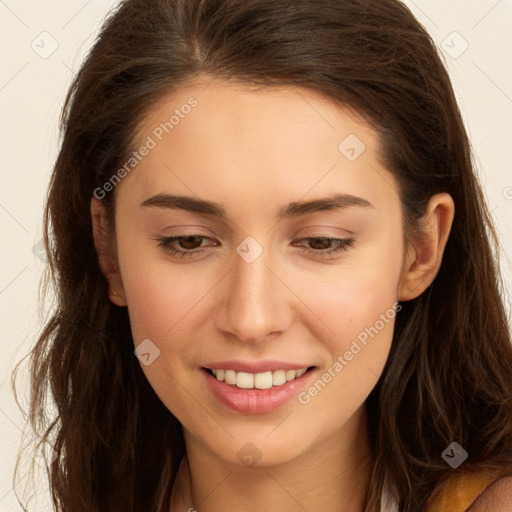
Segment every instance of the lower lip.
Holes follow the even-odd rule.
[[[201,367],[201,371],[205,377],[208,387],[222,404],[236,411],[248,414],[259,414],[273,411],[284,405],[297,395],[301,388],[303,388],[311,375],[315,372],[314,368],[309,370],[300,377],[278,386],[263,390],[257,389],[243,389],[227,384],[223,381],[220,381],[206,370]]]

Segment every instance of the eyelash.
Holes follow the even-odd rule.
[[[340,239],[329,237],[312,237],[300,239],[297,241],[312,240],[326,240],[331,243],[335,243],[336,247],[326,250],[315,250],[302,247],[300,251],[312,255],[326,257],[346,251],[353,246],[354,240],[353,238],[347,239]],[[210,238],[202,235],[184,235],[186,236],[166,237],[157,238],[158,245],[172,255],[181,258],[186,257],[190,257],[202,251],[200,250],[191,250],[177,249],[175,243],[180,240],[188,238],[195,238],[208,239]]]

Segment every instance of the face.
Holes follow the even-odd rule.
[[[292,88],[251,88],[217,80],[186,86],[161,98],[146,115],[137,135],[137,160],[116,187],[116,247],[120,276],[119,292],[128,307],[132,331],[144,373],[160,399],[182,423],[186,437],[201,445],[205,451],[228,462],[243,464],[245,453],[269,465],[285,462],[341,436],[361,416],[366,399],[381,374],[390,350],[405,251],[401,207],[395,180],[380,162],[378,136],[360,117],[311,91]]]

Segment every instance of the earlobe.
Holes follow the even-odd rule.
[[[126,306],[127,303],[123,286],[121,276],[117,262],[114,246],[112,242],[110,230],[109,231],[106,215],[106,208],[102,201],[94,197],[91,200],[91,214],[94,244],[98,257],[98,262],[102,272],[109,284],[109,297],[112,302],[119,306]]]
[[[452,197],[448,194],[444,193],[432,196],[425,214],[420,222],[421,233],[411,243],[406,252],[402,276],[399,288],[399,301],[406,301],[414,299],[423,293],[434,280],[440,268],[445,247],[448,240],[454,218],[455,208]]]

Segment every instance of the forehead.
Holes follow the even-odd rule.
[[[293,156],[294,142],[309,138],[316,143],[319,136],[337,152],[340,135],[349,130],[354,130],[373,150],[378,151],[378,136],[361,115],[346,105],[342,105],[318,91],[292,86],[260,86],[216,79],[202,78],[164,94],[148,108],[139,125],[137,136],[138,143],[150,133],[162,145],[180,142],[192,132],[197,136],[206,135],[224,143],[244,141],[247,146],[256,148],[263,142],[268,150],[278,147]],[[203,136],[201,142],[207,142]]]
[[[336,191],[370,195],[380,193],[385,183],[393,185],[391,178],[381,164],[378,134],[358,113],[327,98],[318,92],[298,87],[273,87],[246,85],[227,81],[202,79],[171,91],[161,97],[148,109],[139,125],[134,146],[135,151],[148,147],[125,182],[132,182],[132,191],[141,200],[164,189],[177,189],[181,192],[204,196],[207,190],[221,202],[233,199],[241,188],[252,191],[256,197],[264,201],[272,196],[298,198],[310,192]]]

